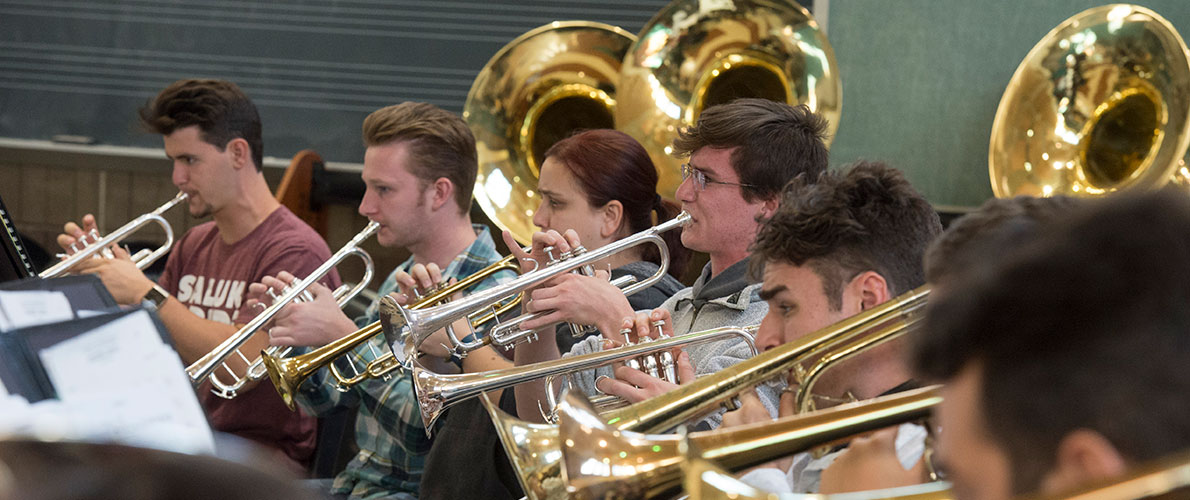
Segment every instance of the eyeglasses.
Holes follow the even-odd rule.
[[[692,177],[697,191],[704,191],[708,184],[714,184],[734,186],[740,187],[755,188],[755,185],[743,183],[736,183],[708,180],[704,171],[693,167],[688,162],[681,165],[682,180],[684,181]]]

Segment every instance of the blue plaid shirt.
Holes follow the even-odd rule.
[[[360,452],[334,480],[332,494],[350,493],[350,497],[369,500],[395,498],[402,493],[417,495],[426,457],[432,443],[426,434],[409,373],[403,373],[388,380],[369,379],[355,386],[348,392],[339,392],[324,367],[302,384],[296,402],[309,414],[320,415],[336,407],[359,407],[354,431]],[[443,280],[462,279],[500,260],[487,226],[473,225],[478,237],[467,250],[457,256],[443,271]],[[360,346],[350,354],[357,366],[362,367],[382,353],[391,353],[383,335],[376,335],[365,345]],[[378,290],[381,297],[398,290],[395,278],[397,270],[406,270],[414,264],[411,257],[392,272]],[[478,291],[512,279],[516,275],[510,271],[503,271],[477,284],[471,291]],[[369,307],[367,315],[356,320],[360,327],[378,321],[378,301]]]

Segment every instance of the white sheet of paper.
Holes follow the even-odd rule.
[[[73,319],[73,312],[65,293],[55,291],[29,290],[27,291],[0,291],[0,310],[5,318],[4,324],[0,326],[4,329],[15,329]]]
[[[110,439],[137,445],[191,453],[210,453],[214,450],[213,436],[181,361],[176,352],[162,342],[148,312],[139,311],[42,350],[39,356],[58,394],[57,410],[51,404],[47,411],[60,413],[62,425],[83,437]]]

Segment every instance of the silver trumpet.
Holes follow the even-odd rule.
[[[674,218],[659,225],[590,251],[576,249],[570,258],[541,266],[502,285],[476,292],[461,299],[436,306],[416,310],[402,306],[391,296],[382,298],[379,308],[382,327],[387,340],[395,353],[402,353],[406,359],[412,358],[420,344],[438,330],[449,327],[454,321],[473,313],[507,301],[525,291],[541,285],[559,275],[581,269],[610,256],[641,244],[651,243],[657,246],[661,255],[661,263],[656,273],[623,289],[624,295],[630,295],[651,286],[662,278],[668,270],[668,250],[660,234],[689,224],[692,220],[688,213],[683,212]],[[479,340],[467,343],[458,342],[454,347],[456,351],[469,352],[491,343],[506,347],[532,340],[537,333],[519,326],[534,314],[520,316],[493,328],[491,332]],[[452,331],[448,338],[456,338]]]
[[[39,273],[39,278],[53,278],[67,273],[70,269],[84,260],[100,254],[110,257],[109,246],[118,243],[148,224],[156,223],[162,227],[166,236],[166,241],[154,250],[143,249],[130,257],[137,268],[143,270],[171,250],[174,240],[174,234],[171,226],[162,215],[188,198],[187,193],[179,192],[175,197],[151,212],[140,216],[102,238],[94,230],[86,234],[70,248],[75,251],[61,261]]]
[[[563,358],[500,370],[460,374],[438,374],[424,368],[414,360],[412,377],[416,395],[427,434],[431,432],[433,424],[444,410],[457,403],[485,392],[507,388],[529,381],[547,377],[578,372],[618,362],[640,358],[653,359],[652,353],[662,352],[668,354],[669,350],[694,344],[721,341],[736,337],[742,338],[755,354],[756,350],[753,338],[757,326],[740,328],[728,327],[695,332],[680,336],[664,338],[576,356]],[[547,394],[552,394],[547,386]]]
[[[349,301],[367,286],[374,274],[374,265],[371,256],[358,246],[375,234],[381,226],[372,220],[368,225],[326,261],[304,278],[291,283],[274,302],[214,349],[185,369],[195,387],[209,379],[213,387],[212,392],[221,397],[232,400],[247,383],[259,380],[268,375],[260,355],[251,361],[238,349],[255,335],[280,312],[283,307],[294,301],[311,299],[308,287],[322,278],[350,256],[358,256],[365,264],[365,274],[357,284],[349,289],[345,285],[334,291],[334,295],[340,306]],[[248,367],[241,376],[226,363],[233,355],[238,356]],[[290,348],[286,346],[270,346],[263,351],[271,355],[284,356],[278,353],[283,350],[287,352]],[[230,380],[222,380],[215,373],[221,366],[230,376]]]

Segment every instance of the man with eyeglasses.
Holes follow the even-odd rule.
[[[683,289],[654,311],[634,312],[618,289],[598,279],[571,274],[561,277],[549,287],[534,290],[526,308],[530,311],[553,310],[557,312],[523,325],[531,329],[561,320],[594,325],[613,343],[626,341],[620,331],[627,331],[631,342],[650,334],[654,321],[665,321],[675,335],[726,326],[757,325],[768,310],[758,294],[760,285],[748,281],[749,249],[763,221],[777,210],[783,185],[800,174],[815,180],[827,167],[828,153],[824,142],[828,123],[803,105],[795,107],[762,99],[740,99],[704,110],[695,126],[684,130],[674,142],[674,154],[688,157],[676,196],[693,220],[681,233],[682,242],[687,248],[708,254],[710,260],[692,287]],[[668,391],[673,385],[636,370],[620,381],[611,377],[610,367],[574,376],[575,384],[589,394],[603,391],[637,401]],[[690,346],[677,359],[685,381],[697,374],[712,373],[752,355],[742,340]],[[545,396],[542,384],[523,384],[515,389],[519,418],[539,421],[538,402]],[[560,357],[554,342],[544,339],[517,347],[515,358],[519,365]],[[538,236],[536,243],[555,246],[561,253],[580,243],[574,236],[549,233]],[[570,350],[572,356],[604,349],[604,338],[590,337]],[[777,393],[769,391],[761,397],[776,415]]]

